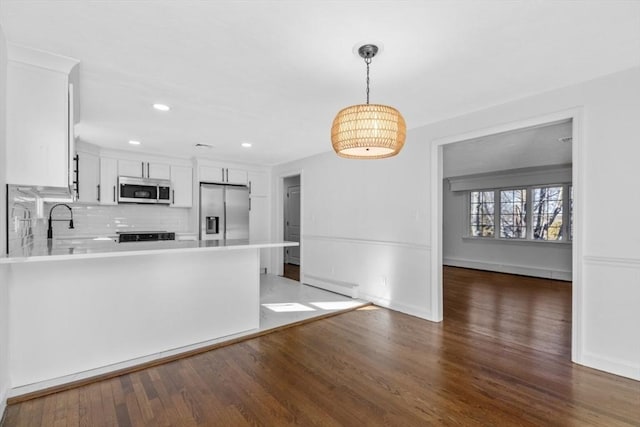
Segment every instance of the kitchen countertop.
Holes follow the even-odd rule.
[[[65,239],[49,241],[46,245],[28,247],[18,251],[14,251],[8,256],[0,257],[0,264],[7,264],[29,262],[40,262],[89,258],[100,258],[126,256],[146,255],[160,253],[199,251],[212,251],[229,250],[252,249],[298,246],[299,242],[275,241],[229,240],[225,241],[207,240],[182,240],[143,242],[131,242],[119,243],[111,239],[98,240],[90,239]]]

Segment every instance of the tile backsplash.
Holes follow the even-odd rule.
[[[61,207],[55,209],[53,218],[62,220],[53,222],[53,237],[94,236],[115,235],[119,231],[150,231],[191,232],[190,215],[191,209],[154,205],[123,204],[114,206],[67,203],[73,210],[74,229],[68,229],[70,214],[67,208]],[[8,189],[8,249],[10,253],[28,245],[46,244],[49,211],[57,203],[43,202],[28,192],[22,191],[23,187],[18,187],[10,185]]]

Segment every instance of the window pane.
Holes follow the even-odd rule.
[[[526,189],[516,189],[514,190],[505,190],[500,192],[500,237],[505,238],[509,238],[522,239],[526,238]]]
[[[470,194],[470,230],[471,236],[478,237],[494,237],[494,191],[472,191]]]
[[[563,204],[563,186],[555,187],[542,187],[533,189],[533,206],[531,219],[533,230],[533,238],[540,240],[562,240],[562,226],[563,214],[562,210]]]

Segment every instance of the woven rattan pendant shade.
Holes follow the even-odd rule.
[[[389,106],[369,103],[369,67],[372,59],[379,52],[379,48],[374,44],[366,44],[359,47],[358,52],[359,56],[363,58],[366,65],[366,104],[353,105],[339,111],[332,124],[331,137],[333,148],[338,155],[345,158],[378,159],[394,156],[399,153],[404,144],[406,135],[406,125],[404,119],[398,110]]]
[[[339,112],[333,122],[331,136],[333,148],[339,156],[347,158],[359,158],[376,159],[390,157],[396,155],[403,147],[406,135],[406,125],[403,117],[394,107],[376,104],[361,104],[345,108]]]

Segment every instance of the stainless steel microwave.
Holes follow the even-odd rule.
[[[156,204],[170,204],[171,188],[171,182],[168,180],[120,176],[118,179],[118,203],[133,203]]]

